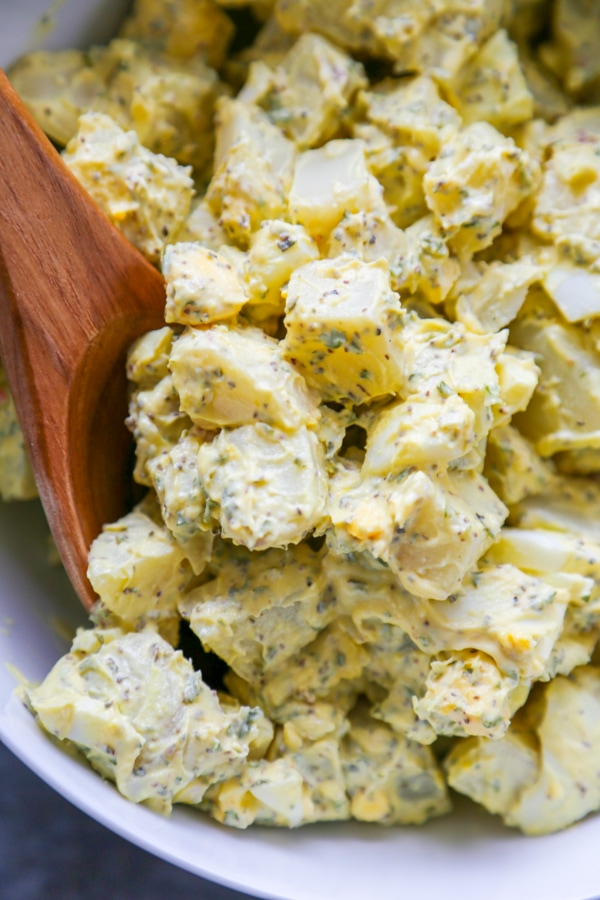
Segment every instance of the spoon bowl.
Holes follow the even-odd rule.
[[[42,504],[65,568],[84,606],[89,609],[97,598],[85,574],[90,544],[104,525],[123,514],[131,503],[131,440],[124,424],[127,409],[126,352],[132,341],[143,333],[164,324],[165,287],[162,276],[116,228],[83,189],[28,112],[0,70],[0,132],[3,141],[0,156],[0,354],[29,451]]]

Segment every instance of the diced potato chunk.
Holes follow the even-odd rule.
[[[142,389],[147,389],[153,387],[169,374],[168,361],[172,345],[173,333],[171,328],[165,327],[148,332],[136,340],[131,346],[128,352],[127,363],[127,378]]]
[[[600,542],[597,537],[597,526],[592,516],[590,521],[583,517],[581,527],[576,531],[564,530],[570,517],[563,518],[560,510],[554,510],[549,502],[547,518],[541,509],[536,509],[532,500],[531,519],[529,519],[527,506],[518,510],[515,517],[520,527],[503,529],[500,539],[488,553],[488,558],[492,561],[511,564],[544,577],[550,574],[554,581],[556,573],[578,574],[594,579],[596,595],[600,586]],[[539,522],[539,527],[530,527],[530,521]]]
[[[392,286],[396,289],[394,281],[394,261],[399,252],[403,250],[406,242],[404,233],[394,223],[385,209],[374,212],[361,212],[353,214],[345,214],[330,234],[324,256],[332,259],[347,254],[353,255],[365,262],[375,262],[384,258],[389,263]]]
[[[268,725],[261,711],[244,707],[230,710],[221,707],[216,694],[204,683],[200,672],[195,672],[190,662],[152,630],[136,633],[124,633],[118,629],[95,629],[78,633],[70,653],[58,662],[40,686],[27,689],[27,700],[46,729],[58,739],[71,741],[78,746],[103,777],[115,781],[121,793],[132,802],[146,802],[158,812],[169,814],[174,802],[199,802],[208,787],[241,770],[254,743]]]
[[[486,564],[468,574],[452,602],[441,603],[433,599],[413,599],[410,604],[406,594],[397,613],[398,620],[418,646],[426,652],[433,653],[451,650],[477,649],[491,657],[502,673],[514,679],[518,678],[526,682],[531,679],[546,678],[553,649],[561,633],[566,610],[570,597],[568,591],[525,573],[511,564]]]
[[[257,318],[265,318],[272,314],[279,315],[283,313],[285,304],[281,291],[287,284],[294,271],[307,263],[319,259],[319,252],[316,243],[302,226],[275,219],[263,222],[258,231],[254,233],[244,268],[245,284],[249,299],[244,313],[250,312]]]
[[[350,732],[342,741],[342,761],[351,803],[351,815],[358,820],[386,824],[421,824],[432,816],[442,815],[450,811],[450,802],[441,772],[431,750],[403,737],[384,724],[360,711],[353,716]]]
[[[529,90],[520,65],[517,47],[509,38],[505,30],[500,30],[495,33],[463,67],[452,82],[449,89],[452,102],[457,108],[466,124],[485,120],[500,131],[505,132],[516,125],[533,117],[533,98]]]
[[[488,436],[488,440],[484,472],[491,486],[505,503],[511,506],[530,496],[543,492],[552,478],[552,469],[537,453],[530,442],[525,438],[512,425],[504,425],[493,429]]]
[[[428,745],[434,742],[438,735],[427,721],[417,718],[414,708],[415,700],[424,693],[427,674],[430,666],[430,657],[418,648],[401,628],[374,618],[362,621],[362,626],[371,639],[366,645],[370,658],[369,664],[365,667],[364,676],[371,682],[386,689],[387,693],[383,699],[377,699],[371,709],[371,716],[387,723],[393,730],[418,743]]]
[[[220,432],[213,442],[202,445],[198,455],[198,468],[202,487],[214,505],[213,515],[219,523],[224,536],[251,549],[261,550],[299,542],[324,521],[327,502],[327,481],[321,447],[315,434],[303,427],[292,433],[283,433],[263,423]]]
[[[175,233],[188,214],[193,192],[193,185],[189,169],[178,165],[174,160],[153,153],[142,146],[134,132],[125,132],[108,116],[98,113],[90,113],[80,117],[78,134],[69,142],[64,152],[64,161],[102,209],[132,243],[152,261],[158,261],[169,237]]]
[[[261,422],[292,431],[304,424],[313,425],[318,419],[318,411],[303,379],[283,357],[279,344],[260,330],[253,328],[233,328],[217,325],[206,330],[190,329],[174,343],[170,359],[170,366],[182,407],[196,424],[209,428],[217,426],[235,426]]]
[[[557,77],[541,63],[539,59],[530,55],[527,47],[520,47],[520,61],[521,69],[525,78],[528,90],[533,99],[533,112],[534,118],[530,124],[537,123],[532,127],[537,128],[543,121],[551,123],[568,114],[572,105],[570,99],[563,90]]]
[[[296,827],[304,821],[303,798],[303,778],[291,759],[284,758],[275,760],[261,760],[249,763],[237,777],[228,778],[211,790],[203,803],[203,808],[210,812],[212,817],[226,825],[244,829],[253,824],[292,827]]]
[[[247,296],[234,268],[225,257],[196,243],[177,243],[166,248],[162,263],[162,269],[167,288],[165,320],[170,323],[199,326],[235,316],[247,301]]]
[[[537,354],[541,371],[539,384],[525,412],[518,416],[516,423],[522,432],[533,441],[538,452],[544,457],[551,456],[559,451],[600,447],[600,357],[587,335],[579,328],[548,317],[532,308],[512,326],[513,341],[520,347]]]
[[[535,361],[536,357],[534,353],[508,346],[505,351],[499,355],[496,366],[500,390],[500,405],[495,408],[495,425],[500,426],[507,423],[515,413],[521,412],[527,408],[531,400],[540,378],[540,369]]]
[[[597,760],[600,744],[600,672],[595,666],[577,669],[569,678],[557,677],[545,689],[542,697],[537,700],[536,725],[522,734],[508,735],[500,741],[492,742],[480,739],[456,746],[446,761],[450,783],[455,789],[472,796],[492,811],[500,813],[507,824],[517,826],[527,834],[543,834],[566,827],[600,806],[600,783]],[[540,748],[536,752],[536,737]]]
[[[305,226],[314,237],[325,237],[345,214],[383,209],[382,188],[368,169],[365,156],[365,146],[361,140],[332,140],[320,149],[307,151],[299,155],[295,167],[293,180],[289,194],[289,209],[293,220]]]
[[[337,612],[334,599],[326,595],[327,582],[322,571],[320,555],[304,545],[283,550],[271,550],[255,553],[223,543],[214,556],[215,578],[190,592],[182,600],[180,610],[204,645],[215,652],[242,677],[254,683],[266,672],[292,656],[306,645],[331,621]]]
[[[339,474],[331,482],[330,514],[334,530],[330,542],[341,552],[367,551],[388,564],[404,588],[420,597],[444,600],[458,589],[463,579],[498,535],[507,513],[506,509],[481,476],[474,472],[448,474],[423,472],[408,467],[393,479],[349,477],[347,473]]]
[[[279,126],[301,151],[322,144],[335,136],[356,92],[367,83],[363,67],[328,41],[315,34],[303,34],[273,72],[266,71],[263,63],[255,63],[250,69],[249,77],[239,96],[244,102],[257,103],[265,109],[273,123]]]
[[[306,743],[298,749],[291,749],[289,755],[303,777],[304,822],[336,821],[350,818],[350,805],[346,788],[346,782],[342,767],[339,739],[335,736]]]
[[[66,50],[58,52],[38,51],[22,57],[10,70],[10,81],[38,123],[49,137],[62,147],[76,134],[78,118],[88,110],[105,86],[101,76],[90,64],[83,52],[76,50]]]
[[[223,64],[228,44],[233,34],[233,24],[227,15],[211,0],[178,0],[177,4],[169,0],[135,0],[132,12],[121,27],[121,36],[162,48],[165,53],[173,57],[187,59],[198,56],[212,66],[218,67]]]
[[[179,397],[174,385],[173,377],[169,374],[147,389],[135,391],[130,399],[129,416],[125,423],[133,433],[136,443],[136,464],[133,477],[141,484],[152,485],[146,465],[162,453],[170,451],[177,442],[183,431],[191,427],[192,421],[180,407]]]
[[[313,742],[319,741],[327,737],[333,737],[338,739],[347,732],[349,724],[342,708],[331,703],[323,701],[308,702],[299,700],[289,702],[285,707],[284,722],[282,730],[282,742],[289,751],[295,751]]]
[[[176,614],[178,601],[190,578],[190,569],[181,550],[165,526],[158,524],[141,511],[135,511],[106,527],[93,543],[90,551],[88,573],[91,584],[103,603],[121,619],[131,624],[141,621],[165,618]]]
[[[316,639],[269,673],[262,688],[262,692],[267,708],[275,712],[292,698],[299,699],[311,702],[320,697],[325,698],[344,682],[351,681],[359,677],[368,661],[368,653],[353,637],[347,623],[342,620],[337,620],[320,632]]]
[[[285,323],[287,332],[283,345],[285,355],[302,373],[310,385],[318,389],[323,399],[344,402],[360,403],[398,390],[401,384],[399,367],[394,354],[392,338],[402,319],[398,297],[391,289],[388,271],[384,261],[366,264],[346,255],[335,260],[310,263],[295,271],[290,280],[287,294]]]
[[[394,63],[395,70],[401,73],[411,73],[431,70],[437,79],[444,80],[453,75],[499,25],[506,8],[502,0],[474,0],[466,6],[461,0],[441,0],[432,5],[414,1],[400,6],[393,0],[378,0],[366,3],[361,0],[349,3],[345,0],[278,0],[276,11],[278,21],[285,30],[298,34],[311,30],[321,32],[342,46],[357,53],[386,58]]]
[[[453,294],[457,295],[456,308],[456,316],[468,329],[480,333],[495,332],[505,327],[515,318],[524,302],[529,287],[542,276],[541,268],[526,258],[512,263],[494,262],[490,264],[481,263],[473,266],[472,270],[454,285]]]
[[[226,236],[225,232],[212,212],[206,200],[194,201],[189,214],[177,234],[177,240],[183,242],[198,242],[208,249],[218,251],[226,241]]]
[[[450,140],[424,176],[424,188],[427,203],[446,232],[452,237],[456,248],[465,254],[471,254],[488,246],[501,231],[504,220],[532,191],[536,184],[537,168],[527,155],[517,147],[512,139],[503,137],[496,129],[484,122],[478,122],[467,127]]]
[[[501,376],[501,363],[508,333],[477,335],[469,332],[459,323],[452,324],[441,318],[422,319],[414,315],[407,318],[404,328],[399,332],[397,340],[404,377],[404,391],[410,399],[415,396],[443,398],[457,393],[475,413],[476,441],[484,438],[494,424],[498,406],[503,403],[502,410],[508,402],[511,385],[504,386]],[[513,393],[519,393],[516,386]]]
[[[525,529],[536,528],[548,529],[586,537],[590,540],[600,543],[600,486],[596,480],[576,478],[556,477],[548,481],[543,492],[535,492],[540,496],[532,496],[520,503],[513,511],[514,523]]]
[[[295,155],[295,147],[269,119],[261,109],[229,98],[222,98],[217,105],[215,171],[206,195],[209,206],[230,239],[245,248],[252,234],[263,220],[281,217],[287,209],[287,196],[290,186]]]
[[[428,155],[420,148],[410,145],[404,146],[377,126],[362,122],[356,122],[352,128],[353,137],[365,142],[367,165],[382,186],[384,199],[394,223],[401,228],[405,228],[426,215],[427,211],[422,184],[423,177],[430,163]]]
[[[198,451],[204,441],[212,439],[213,435],[194,428],[188,432],[184,432],[172,449],[159,455],[147,464],[147,470],[161,507],[161,514],[164,522],[191,564],[195,574],[201,574],[211,555],[213,537],[209,530],[210,519],[208,498],[202,488],[198,468]]]
[[[444,763],[449,785],[455,790],[470,797],[487,808],[491,813],[502,814],[516,803],[523,789],[534,782],[539,769],[539,754],[534,737],[527,732],[511,730],[501,741],[473,737],[456,743]]]
[[[544,288],[556,305],[567,322],[576,322],[600,316],[600,274],[584,266],[574,265],[570,263],[568,259],[561,259],[557,264],[550,267],[546,273],[543,282]]]
[[[536,197],[531,227],[542,239],[555,242],[567,257],[567,263],[584,264],[596,261],[600,255],[600,230],[598,213],[600,209],[600,158],[597,153],[600,142],[598,134],[583,139],[581,133],[566,139],[559,140],[553,145],[551,158],[545,164],[542,185]]]
[[[595,3],[583,2],[579,0],[557,0],[553,7],[552,24],[552,40],[541,47],[540,52],[543,61],[564,83],[566,90],[576,95],[597,84],[600,73],[600,63],[597,52],[597,47],[600,40],[600,21],[599,10]]]
[[[250,764],[242,775],[212,789],[207,795],[210,805],[204,807],[215,813],[212,803],[216,803],[216,819],[243,828],[253,823],[294,827],[303,823],[348,819],[350,814],[345,782],[340,760],[339,742],[336,736],[304,742],[294,748],[288,748],[283,740],[277,737],[269,752],[269,760]]]
[[[428,76],[420,76],[415,78],[402,80],[388,79],[375,86],[371,92],[363,92],[360,97],[360,105],[369,121],[392,137],[397,144],[418,147],[430,161],[437,156],[446,142],[459,129],[461,122],[460,117],[450,105],[442,100],[435,82]]]
[[[364,476],[395,474],[408,466],[418,465],[427,466],[435,464],[442,466],[465,455],[475,445],[474,413],[458,395],[451,395],[446,398],[427,398],[416,395],[409,400],[396,404],[383,411],[377,418],[373,429],[368,433],[366,453],[362,471]]]
[[[477,650],[471,649],[444,655],[432,660],[424,696],[414,702],[416,714],[431,724],[437,734],[459,737],[478,735],[497,740],[505,734],[509,726],[512,713],[512,696],[518,684],[518,678],[503,676],[491,658]]]
[[[405,231],[395,254],[390,261],[392,280],[394,288],[404,294],[421,292],[429,302],[436,304],[445,299],[460,274],[460,266],[457,259],[452,256],[443,233],[432,215],[422,218],[410,225]]]
[[[64,145],[76,134],[79,115],[92,111],[109,115],[125,130],[134,130],[143,145],[153,152],[176,158],[180,163],[193,165],[201,173],[211,162],[214,144],[212,122],[214,102],[221,90],[216,72],[199,59],[182,61],[136,42],[117,38],[106,46],[94,47],[86,54],[75,51],[33,53],[19,61],[10,74],[16,88],[23,96],[41,126],[57,143]]]
[[[199,174],[211,166],[214,146],[213,120],[214,106],[217,96],[222,92],[216,72],[199,59],[181,60],[161,54],[153,47],[146,47],[129,40],[115,39],[106,47],[94,47],[91,52],[92,63],[103,84],[90,109],[110,115],[122,128],[135,130],[142,144],[153,152],[176,158],[180,163],[193,165]]]

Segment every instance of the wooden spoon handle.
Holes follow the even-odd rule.
[[[0,71],[0,353],[32,460],[39,492],[63,562],[83,602],[88,606],[96,599],[85,575],[89,545],[105,522],[123,513],[127,478],[127,433],[122,423],[126,412],[125,353],[131,341],[145,331],[164,324],[164,283],[160,275],[107,219],[70,172]]]

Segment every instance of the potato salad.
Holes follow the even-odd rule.
[[[449,812],[454,790],[531,835],[558,830],[600,808],[600,367],[600,5],[573,0],[138,0],[112,43],[88,51],[36,52],[18,61],[9,76],[75,175],[118,228],[165,275],[165,327],[141,336],[128,352],[129,426],[136,443],[135,479],[147,492],[135,509],[104,528],[90,549],[88,577],[99,598],[91,621],[41,684],[24,688],[25,701],[48,733],[73,745],[129,799],[168,814],[175,803],[191,804],[229,826],[284,825],[351,819],[388,825],[417,824]],[[8,500],[35,491],[8,388],[0,379],[0,493]]]

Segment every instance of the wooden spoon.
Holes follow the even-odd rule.
[[[89,546],[104,524],[124,514],[131,491],[129,468],[131,442],[124,424],[127,406],[125,360],[127,348],[138,335],[164,324],[165,283],[156,269],[121,235],[83,189],[31,117],[0,70],[0,354],[28,446],[40,496],[63,563],[83,604],[89,609],[96,598],[86,574]]]

